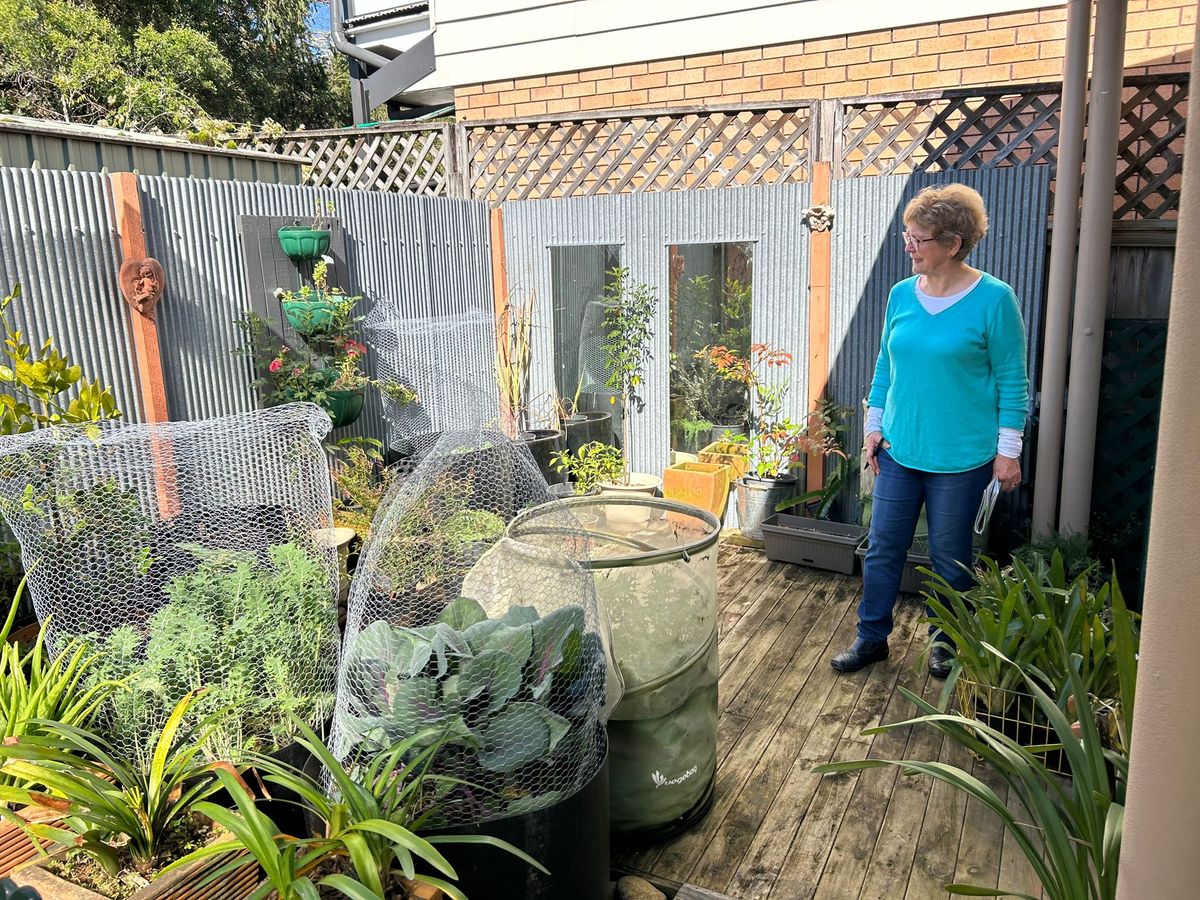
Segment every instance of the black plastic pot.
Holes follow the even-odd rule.
[[[551,464],[552,456],[565,448],[564,431],[545,429],[538,429],[521,433],[518,439],[528,447],[540,471],[549,485],[565,481],[565,475],[554,470]]]
[[[315,818],[305,812],[309,809],[300,796],[294,792],[265,781],[258,769],[250,768],[243,775],[245,782],[255,794],[257,807],[267,814],[279,827],[282,833],[302,838],[310,837]],[[319,762],[307,749],[298,743],[293,743],[281,749],[262,754],[306,772],[315,778],[320,770]],[[220,789],[209,798],[213,803],[235,809],[235,804],[226,790]]]
[[[467,896],[498,900],[612,900],[609,872],[609,807],[608,763],[607,758],[593,779],[579,791],[551,807],[519,816],[445,830],[449,834],[482,834],[500,838],[525,851],[552,873],[548,876],[510,854],[495,847],[451,844],[437,845],[459,874],[457,885]]]
[[[603,411],[581,412],[563,420],[567,450],[574,454],[585,444],[596,441],[607,444],[613,444],[612,413]]]

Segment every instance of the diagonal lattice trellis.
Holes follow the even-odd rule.
[[[1188,83],[1185,79],[1127,84],[1123,92],[1122,115],[1118,152],[1115,218],[1153,219],[1176,216],[1182,179],[1182,156],[1187,107]]]
[[[845,177],[1043,164],[1055,167],[1061,95],[1060,84],[1042,85],[988,87],[935,94],[877,98],[843,103],[835,128],[834,171]],[[1188,81],[1184,74],[1127,78],[1124,87],[1114,209],[1114,218],[1171,218],[1177,214],[1181,175]]]
[[[486,122],[467,126],[468,183],[472,197],[496,201],[768,184],[807,180],[810,160],[810,109],[805,105],[786,108],[760,109],[718,109],[661,111],[549,121]]]
[[[449,157],[452,152],[454,123],[431,125],[388,125],[357,133],[340,130],[290,133],[277,140],[268,147],[275,152],[306,161],[305,182],[311,186],[344,188],[430,195],[454,194]]]

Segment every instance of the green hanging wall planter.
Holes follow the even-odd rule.
[[[280,244],[285,254],[293,260],[315,260],[328,252],[331,240],[331,231],[327,229],[315,229],[310,226],[300,225],[281,226],[278,233]]]
[[[360,416],[365,403],[365,388],[343,391],[329,391],[326,400],[322,405],[331,417],[333,428],[341,428],[354,423]]]
[[[301,335],[308,336],[321,334],[331,325],[336,308],[336,304],[328,298],[304,300],[284,300],[281,304],[285,315],[290,325]]]

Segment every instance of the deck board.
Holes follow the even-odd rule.
[[[853,640],[862,580],[768,561],[757,550],[723,547],[719,567],[719,646],[721,662],[716,798],[710,814],[688,832],[654,846],[614,849],[614,868],[668,885],[687,885],[745,900],[840,900],[853,897],[921,900],[948,897],[942,886],[954,879],[995,888],[997,882],[1038,894],[1037,881],[1012,840],[1004,838],[998,820],[948,787],[889,768],[821,778],[811,772],[821,762],[869,757],[939,759],[965,767],[1006,793],[996,777],[932,728],[904,728],[874,736],[861,734],[864,728],[909,719],[916,711],[896,688],[904,687],[935,703],[942,685],[927,675],[921,655],[925,645],[922,603],[909,598],[897,606],[891,660],[846,677],[832,671],[828,658]]]

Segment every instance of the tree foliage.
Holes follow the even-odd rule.
[[[309,0],[75,0],[0,0],[0,112],[141,130],[192,131],[197,121],[210,118],[258,123],[270,118],[290,126],[340,125],[346,119],[348,96],[331,90],[330,74],[344,62],[314,48],[308,24]]]

